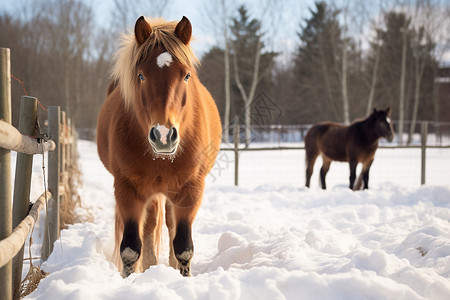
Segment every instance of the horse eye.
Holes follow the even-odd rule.
[[[142,74],[138,74],[139,79],[142,81],[146,80],[145,79],[143,75]]]
[[[189,73],[185,76],[184,81],[187,82],[191,76],[191,73]]]

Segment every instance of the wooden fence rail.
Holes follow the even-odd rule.
[[[35,224],[39,215],[39,212],[45,203],[45,197],[49,198],[53,196],[48,190],[45,196],[45,192],[41,195],[33,205],[32,208],[25,219],[15,228],[11,235],[0,242],[0,267],[2,267],[10,261],[20,250],[25,241],[26,238]]]
[[[56,146],[54,141],[50,140],[45,143],[37,143],[35,138],[23,135],[14,127],[4,121],[0,120],[0,147],[14,151],[29,154],[42,154],[43,152],[52,151],[54,150]]]
[[[66,120],[65,114],[61,112],[59,106],[50,106],[48,116],[48,133],[52,140],[45,141],[36,139],[37,117],[37,98],[22,95],[19,125],[19,131],[11,125],[11,98],[10,53],[8,48],[0,48],[0,300],[20,299],[20,286],[23,263],[23,249],[26,238],[35,224],[39,211],[46,199],[48,200],[48,220],[44,237],[42,258],[46,259],[50,254],[53,248],[53,244],[59,236],[59,208],[60,194],[64,194],[65,181],[60,179],[68,177],[64,173],[69,166],[60,166],[61,157],[65,158],[69,151],[75,152],[72,134],[74,132],[73,128],[68,126],[70,119]],[[43,154],[48,150],[48,183],[49,189],[38,198],[29,212],[29,207],[33,154]],[[13,201],[13,208],[11,208],[11,150],[18,152],[17,157]]]

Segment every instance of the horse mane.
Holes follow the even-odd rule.
[[[362,117],[357,118],[352,121],[350,125],[356,125],[358,123],[362,123],[366,121],[370,121],[368,120],[373,116],[373,112],[372,111],[369,115]]]
[[[118,82],[125,103],[125,107],[129,108],[138,91],[138,82],[137,65],[146,58],[147,54],[152,52],[155,46],[161,45],[186,68],[194,68],[199,65],[199,61],[194,55],[190,46],[183,43],[174,33],[177,22],[168,22],[161,18],[157,19],[150,19],[146,18],[152,29],[151,33],[148,39],[139,47],[136,40],[134,33],[123,34],[121,38],[119,50],[114,54],[114,64],[111,76],[113,82]]]

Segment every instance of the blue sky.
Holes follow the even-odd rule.
[[[299,24],[306,18],[310,16],[309,8],[314,7],[314,0],[283,0],[276,3],[281,6],[281,13],[280,24],[276,24],[272,26],[263,19],[262,22],[266,29],[277,29],[271,34],[274,36],[271,40],[266,42],[270,49],[279,53],[278,61],[288,63],[292,54],[298,46],[299,42],[297,34],[299,30]],[[163,17],[168,20],[178,20],[185,16],[189,18],[193,27],[193,34],[195,39],[191,44],[196,54],[200,57],[212,47],[217,44],[217,40],[214,34],[214,30],[206,14],[205,3],[210,3],[215,1],[201,0],[173,0],[171,5],[166,9]],[[113,0],[82,0],[92,5],[99,25],[107,28],[111,22],[111,11],[113,8]],[[364,8],[362,9],[375,17],[377,9],[376,4],[369,2],[363,2],[344,0],[335,0],[336,5],[344,4],[353,5],[355,9]],[[245,4],[250,13],[250,17],[259,18],[260,3],[269,0],[254,0],[244,1],[232,0],[226,3],[232,3]],[[16,13],[19,7],[23,7],[25,3],[30,3],[34,0],[2,0],[0,6],[0,11],[6,10],[12,13]],[[363,37],[363,45],[369,36],[368,25],[361,29],[357,25],[349,26],[353,31],[348,34]],[[443,59],[450,63],[450,51],[448,51]],[[135,19],[146,12],[137,13]],[[134,22],[129,26],[132,28]]]
[[[192,24],[195,39],[191,44],[196,54],[200,56],[210,49],[217,41],[214,35],[214,28],[211,28],[211,24],[207,21],[206,10],[203,3],[209,3],[209,0],[175,0],[166,11],[163,17],[168,20],[179,20],[184,16],[188,17]],[[276,36],[277,42],[273,44],[272,49],[285,55],[295,50],[298,42],[297,32],[299,28],[300,21],[309,15],[308,8],[313,7],[315,1],[311,0],[296,1],[292,0],[281,2],[283,8],[282,13],[283,29],[278,29]],[[91,4],[94,9],[98,24],[107,28],[111,21],[111,11],[113,7],[113,0],[84,0],[86,3]],[[33,0],[2,0],[0,6],[0,11],[5,10],[14,13],[27,2],[31,2]],[[246,5],[252,17],[258,18],[258,6],[256,0],[249,1],[235,1]],[[136,19],[142,14],[136,14]],[[129,25],[133,26],[134,23]]]

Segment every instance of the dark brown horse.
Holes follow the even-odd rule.
[[[110,87],[98,118],[97,138],[99,155],[106,168],[114,177],[114,188],[116,203],[115,232],[116,243],[115,254],[123,278],[136,271],[142,271],[158,263],[158,258],[164,212],[169,232],[170,245],[169,264],[186,276],[190,276],[190,265],[194,250],[191,232],[192,224],[202,200],[206,176],[213,166],[220,146],[221,136],[221,123],[216,105],[210,94],[198,79],[195,67],[198,62],[189,45],[192,30],[190,21],[185,17],[179,22],[167,22],[163,20],[150,20],[140,17],[135,24],[134,33],[125,36],[117,53]]]
[[[326,189],[325,178],[332,161],[350,162],[350,189],[354,189],[354,184],[356,177],[356,168],[358,163],[362,163],[362,176],[364,183],[364,189],[368,189],[369,173],[370,168],[373,162],[375,153],[378,147],[378,140],[385,137],[390,143],[393,139],[394,133],[390,118],[391,111],[389,107],[388,109],[379,111],[375,109],[371,115],[362,121],[358,121],[348,126],[331,122],[325,122],[314,125],[307,133],[305,137],[306,161],[306,186],[309,187],[311,176],[313,172],[314,164],[319,154],[322,156],[323,164],[320,171],[320,177],[322,188]]]

